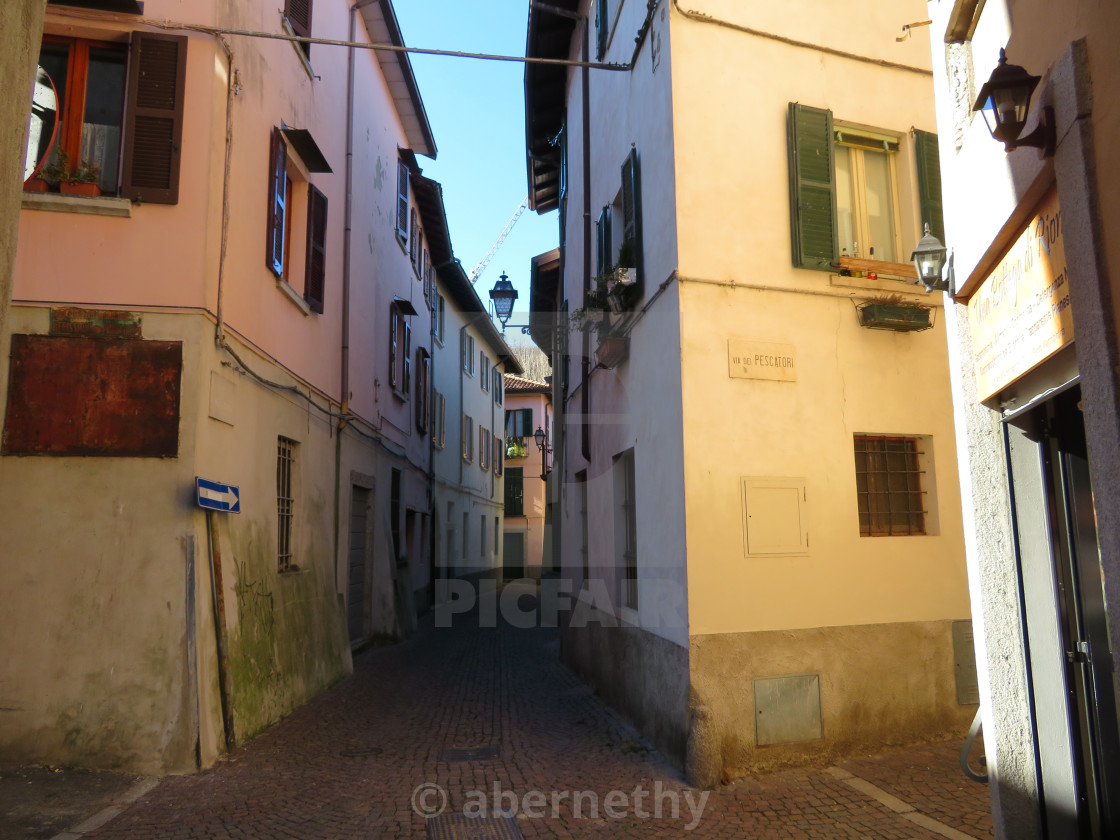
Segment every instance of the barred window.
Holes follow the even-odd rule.
[[[297,571],[293,559],[292,541],[293,509],[294,505],[293,494],[293,476],[295,460],[296,441],[280,436],[278,440],[277,459],[277,469],[278,555],[278,572]]]
[[[926,535],[926,516],[919,458],[923,453],[918,449],[918,438],[856,435],[854,439],[860,536]]]

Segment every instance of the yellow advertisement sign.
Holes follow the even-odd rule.
[[[985,400],[1074,341],[1074,327],[1070,307],[1060,210],[1056,188],[1050,190],[1032,219],[1004,257],[978,288],[967,303],[979,399]]]

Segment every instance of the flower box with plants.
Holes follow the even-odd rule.
[[[932,308],[925,305],[906,301],[899,295],[885,295],[872,298],[856,306],[861,326],[874,329],[884,329],[905,332],[926,330],[933,326]]]
[[[508,437],[506,445],[506,460],[515,459],[527,457],[528,451],[524,437]]]
[[[76,169],[70,169],[70,157],[64,150],[58,149],[55,162],[43,168],[39,174],[40,178],[48,182],[58,184],[60,192],[64,194],[87,196],[100,196],[102,192],[99,184],[101,177],[100,167],[96,163],[81,161]]]

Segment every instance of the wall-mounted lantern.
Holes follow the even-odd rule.
[[[1040,149],[1043,157],[1050,157],[1054,155],[1055,139],[1054,114],[1052,107],[1046,106],[1041,109],[1038,127],[1025,138],[1019,137],[1026,123],[1032,94],[1041,77],[1030,75],[1022,66],[1007,64],[1005,50],[1001,48],[999,61],[988,80],[981,89],[972,110],[981,112],[993,137],[1005,145],[1005,150],[1009,152],[1021,146],[1028,146]]]

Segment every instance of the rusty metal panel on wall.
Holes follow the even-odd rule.
[[[177,457],[178,449],[182,354],[182,342],[33,335],[12,335],[7,413],[1,453],[10,455]]]

